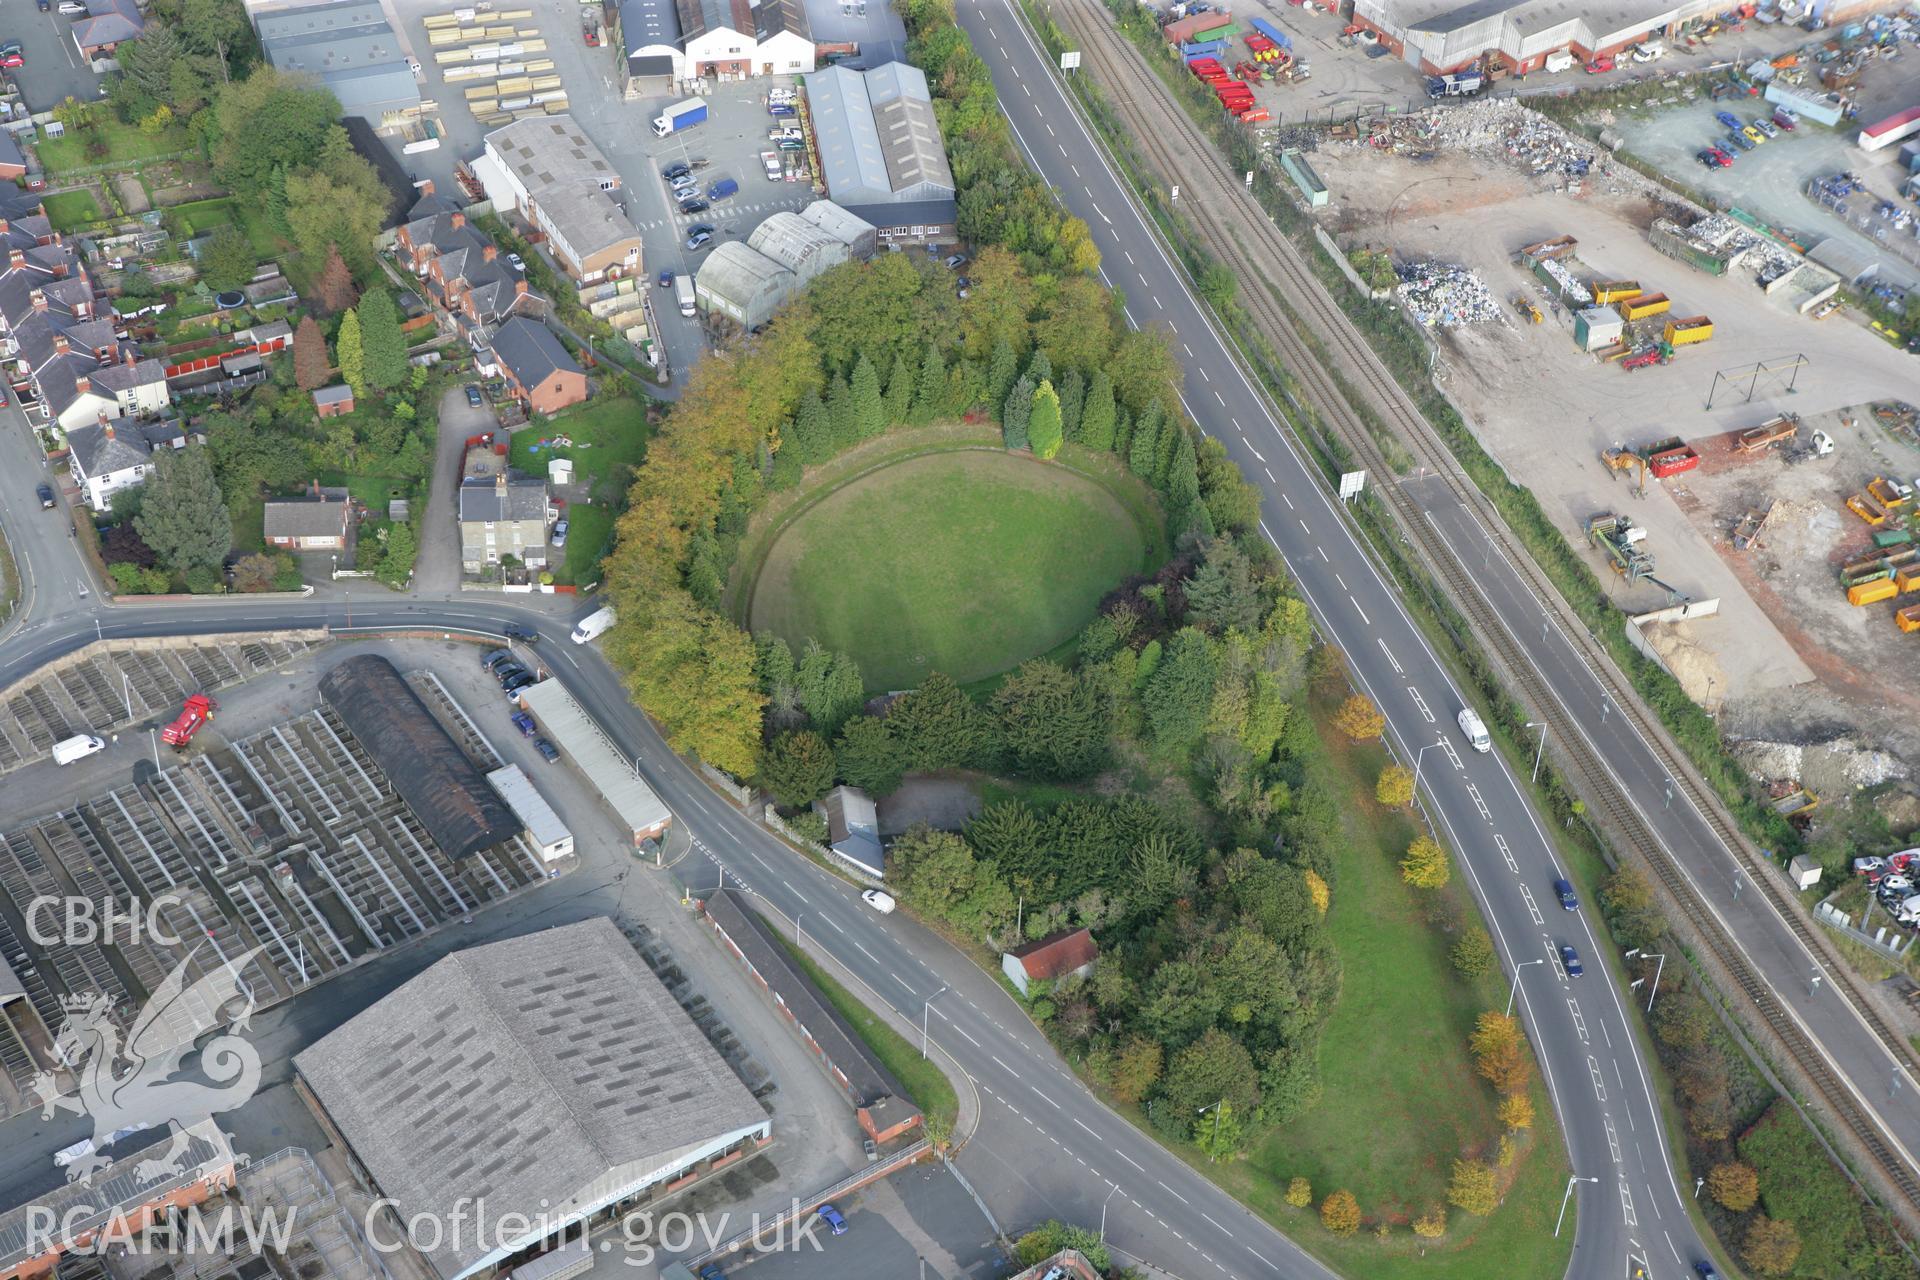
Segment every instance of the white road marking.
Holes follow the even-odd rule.
[[[878,962],[876,957],[860,943],[856,941],[855,946],[872,961]]]
[[[1610,1116],[1602,1116],[1609,1146],[1613,1161],[1617,1165],[1622,1163],[1623,1159],[1615,1128]]]
[[[1427,723],[1431,724],[1435,723],[1435,717],[1425,702],[1418,689],[1413,686],[1406,686],[1407,691],[1415,705]]]
[[[1542,915],[1528,886],[1522,882],[1520,889],[1525,904],[1533,923],[1537,927],[1543,926],[1544,922]]]
[[[1370,619],[1362,608],[1353,597],[1349,595],[1350,602],[1361,617],[1364,625],[1370,625]]]
[[[1403,670],[1388,648],[1383,638],[1379,638],[1378,643],[1381,650],[1396,675],[1404,675]]]
[[[895,973],[890,973],[890,976],[911,994],[917,994],[912,987],[908,984]]]
[[[1030,1089],[1037,1095],[1046,1101],[1056,1109],[1063,1109],[1059,1103],[1041,1091],[1035,1086],[1029,1085]]]
[[[1589,1042],[1589,1036],[1585,1022],[1575,999],[1569,997],[1567,1002],[1576,1031],[1583,1043]]]
[[[1494,839],[1496,844],[1511,872],[1518,874],[1517,863],[1503,835],[1495,833]]]
[[[1233,1237],[1230,1231],[1203,1211],[1202,1216],[1210,1223],[1225,1234],[1231,1239]]]
[[[1599,1068],[1597,1061],[1592,1055],[1588,1055],[1588,1062],[1591,1076],[1598,1100],[1604,1103],[1606,1099],[1603,1076]]]
[[[955,1026],[954,1030],[965,1038],[976,1047],[982,1047],[978,1041],[976,1040],[961,1027]]]
[[[1183,1196],[1163,1182],[1159,1182],[1159,1185],[1170,1194],[1172,1194],[1184,1204],[1190,1204],[1190,1202]]]

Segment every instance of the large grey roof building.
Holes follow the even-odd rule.
[[[794,275],[793,288],[803,287],[824,271],[848,261],[851,255],[848,244],[837,236],[792,212],[780,211],[769,216],[748,236],[747,245],[790,271]]]
[[[844,206],[954,198],[955,188],[924,73],[910,64],[891,62],[864,72],[838,65],[806,77],[808,104],[829,198]]]
[[[426,1214],[443,1223],[481,1203],[490,1228],[514,1213],[537,1221],[517,1239],[497,1240],[500,1232],[448,1231],[424,1256],[442,1280],[462,1280],[536,1244],[543,1238],[768,1138],[768,1116],[608,918],[596,919],[453,953],[295,1057],[296,1070],[345,1144],[404,1218]]]
[[[343,113],[379,126],[384,115],[420,106],[419,88],[400,43],[381,5],[373,0],[332,0],[326,2],[271,9],[256,9],[251,16],[267,60],[282,71],[301,71],[315,75],[340,101]]]

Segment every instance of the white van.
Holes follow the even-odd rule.
[[[106,743],[98,736],[82,734],[71,737],[55,744],[53,748],[53,758],[57,765],[64,766],[105,749]]]
[[[1472,707],[1461,710],[1457,718],[1460,729],[1468,742],[1475,751],[1484,753],[1490,751],[1491,745],[1488,733],[1482,721]]]
[[[616,621],[615,610],[610,606],[605,606],[584,618],[576,627],[571,635],[572,643],[585,644],[595,639],[611,627]]]
[[[1544,60],[1543,67],[1546,72],[1556,74],[1572,68],[1576,60],[1570,51],[1562,49],[1549,54]]]

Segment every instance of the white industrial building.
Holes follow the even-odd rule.
[[[818,200],[802,209],[798,216],[809,223],[822,229],[838,238],[847,245],[851,257],[864,261],[870,259],[877,249],[877,232],[873,225],[829,200]]]
[[[515,211],[548,236],[548,248],[561,268],[581,284],[640,271],[642,237],[612,193],[622,185],[620,175],[569,114],[521,119],[485,135],[483,152],[471,166],[498,212]]]
[[[1466,68],[1491,55],[1517,74],[1538,70],[1550,54],[1566,49],[1583,61],[1600,54],[1611,54],[1652,37],[1676,34],[1683,23],[1696,19],[1708,19],[1728,8],[1722,0],[1604,0],[1599,4],[1571,5],[1564,0],[1354,0],[1352,23],[1375,32],[1391,51],[1426,74],[1442,74]]]
[[[651,1212],[661,1199],[764,1150],[771,1136],[768,1115],[609,918],[600,917],[451,953],[294,1057],[298,1083],[334,1144],[377,1187],[373,1225],[389,1240],[412,1246],[419,1257],[398,1274],[468,1280],[557,1246],[580,1253],[588,1230],[632,1212]]]
[[[488,782],[526,826],[528,836],[543,860],[549,864],[574,853],[575,841],[572,833],[518,765],[508,765],[487,774]]]
[[[520,690],[519,702],[548,737],[595,788],[628,831],[635,846],[663,835],[672,822],[672,813],[639,775],[637,762],[625,756],[557,680],[546,680]]]
[[[811,73],[816,64],[816,52],[803,0],[677,0],[677,16],[685,61],[691,76],[733,80],[759,75]]]

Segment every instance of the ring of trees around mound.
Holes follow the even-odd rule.
[[[810,489],[769,531],[736,596],[738,617],[752,632],[782,635],[797,652],[810,638],[856,659],[870,689],[907,689],[939,670],[964,683],[990,677],[1073,641],[1106,593],[1134,574],[1151,571],[1166,558],[1165,536],[1144,487],[1115,469],[1097,475],[1099,459],[1065,459],[1043,466],[1026,456],[957,442],[948,448],[884,461]]]

